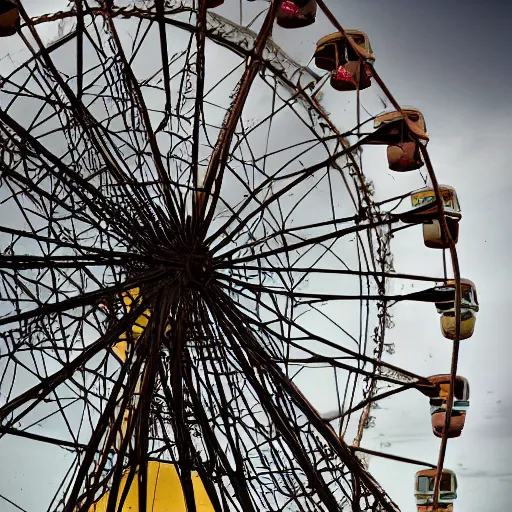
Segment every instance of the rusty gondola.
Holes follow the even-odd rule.
[[[435,480],[437,473],[437,469],[426,469],[417,472],[415,476],[415,496],[418,512],[433,512]],[[439,493],[437,510],[452,510],[453,504],[457,497],[457,479],[454,472],[444,468],[441,475],[440,489]]]
[[[18,8],[16,3],[12,0],[0,0],[0,37],[8,37],[13,35],[17,32],[20,22],[20,16]]]
[[[404,107],[401,112],[393,111],[389,112],[385,112],[376,117],[374,121],[375,132],[367,139],[366,144],[372,144],[387,145],[387,151],[388,165],[389,169],[399,172],[405,172],[415,170],[420,168],[424,165],[421,156],[419,144],[427,145],[429,139],[425,121],[423,114],[417,109],[413,107]]]
[[[316,0],[283,0],[278,9],[276,16],[276,22],[281,27],[289,29],[295,29],[308,26],[314,23],[316,18],[317,7]]]
[[[352,47],[342,33],[338,32],[328,35],[318,41],[316,50],[314,56],[315,64],[318,68],[326,70],[331,72],[331,86],[338,91],[345,91],[364,90],[371,86],[371,73],[367,63],[375,60],[368,36],[363,32],[359,30],[346,30],[345,33],[353,42],[357,47],[359,54]]]

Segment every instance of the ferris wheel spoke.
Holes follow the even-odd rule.
[[[306,352],[310,357],[295,358],[291,357],[281,358],[276,358],[270,359],[275,363],[285,364],[288,363],[295,366],[302,366],[306,367],[324,365],[328,367],[336,368],[367,377],[375,378],[376,373],[373,371],[361,369],[356,366],[347,365],[339,360],[354,359],[346,356],[332,357],[322,356],[315,352],[300,346],[302,351]],[[411,380],[404,385],[404,381],[393,377],[379,374],[377,379],[390,384],[405,386],[406,385],[420,386],[425,386],[426,379],[419,378],[411,384]],[[331,421],[330,416],[323,416],[324,420]]]
[[[344,236],[363,231],[387,224],[387,221],[381,221],[372,223],[360,224],[343,229],[337,229],[320,236],[314,237],[307,239],[281,247],[270,250],[257,253],[255,252],[250,256],[246,256],[237,258],[232,256],[240,250],[237,248],[221,254],[217,259],[227,259],[234,264],[238,264],[264,259],[284,253],[286,253],[325,242],[334,239],[338,239]],[[252,247],[256,247],[262,243],[258,241],[246,245],[246,248]]]
[[[84,366],[101,351],[106,350],[117,342],[119,337],[138,316],[144,312],[147,307],[147,303],[143,302],[124,316],[124,321],[120,322],[113,328],[87,347],[74,359],[62,365],[61,369],[51,375],[41,379],[41,382],[11,400],[0,408],[0,421],[2,421],[10,414],[33,399],[33,402],[11,422],[18,421],[35,407],[59,386],[63,384],[67,380],[78,370]]]
[[[156,9],[158,18],[161,52],[162,68],[164,80],[165,95],[166,99],[165,108],[166,114],[170,116],[171,103],[170,76],[168,66],[169,59],[167,45],[167,38],[165,22],[165,12],[164,14],[165,4],[164,0],[156,0]]]
[[[244,217],[244,221],[239,223],[224,239],[221,243],[211,249],[213,252],[217,252],[229,243],[236,234],[245,227],[250,220],[257,215],[261,215],[263,211],[285,194],[291,191],[301,183],[309,178],[314,173],[328,167],[339,158],[346,154],[349,151],[353,150],[353,146],[340,152],[330,156],[322,162],[308,167],[294,173],[285,177],[289,179],[295,175],[299,176],[273,194],[258,207],[254,209]],[[241,212],[251,204],[252,198],[270,186],[277,173],[272,177],[265,180],[258,186],[254,188],[252,193],[238,208],[236,212],[236,216],[240,216]],[[233,215],[222,227],[208,238],[206,242],[210,242],[216,239],[229,228],[229,225],[237,218]]]
[[[297,497],[298,487],[299,486],[301,495],[309,501],[309,494],[303,486],[300,480],[289,470],[298,471],[293,467],[294,461],[288,457],[282,468],[276,468],[272,471],[274,484],[279,489],[281,494],[286,495],[283,491],[284,486],[293,494]],[[224,364],[231,359],[222,345],[211,346],[210,350],[218,353],[214,360],[219,362],[224,369],[223,371],[227,379],[233,372]],[[253,444],[257,441],[252,437],[251,430],[243,423],[241,423],[239,428],[233,429],[233,435],[237,438],[230,443],[234,452],[234,457],[238,450],[241,441],[245,445],[246,442],[240,437],[239,433],[242,428]],[[265,501],[264,507],[271,509],[273,505],[265,498],[266,493],[264,484],[255,479],[253,485],[253,479],[247,480],[251,485],[252,490],[258,494],[251,494],[256,499]],[[229,410],[228,404],[225,400],[221,403],[217,401],[218,405],[219,411],[224,411],[223,421],[227,429],[231,422],[227,414]],[[263,444],[275,441],[270,432],[269,437],[265,437],[265,442],[260,441],[261,450],[256,448],[259,457],[263,460],[266,458],[263,452]],[[245,405],[248,411],[244,413],[245,409],[235,411],[236,416],[243,417],[251,410],[249,404],[245,400]],[[219,379],[221,373],[213,367],[217,380],[216,380],[219,391],[222,391],[222,385]],[[217,396],[216,390],[206,383],[204,384],[209,391],[208,396],[213,397]],[[263,493],[259,492],[259,489],[253,486],[257,481],[259,485],[264,485]],[[263,435],[261,428],[253,433],[261,439]],[[278,436],[275,442],[280,444],[284,450],[284,445]],[[258,474],[257,468],[253,467],[251,473]],[[231,386],[236,388],[238,384],[235,382],[231,382]],[[244,463],[241,460],[238,467],[242,467]],[[286,473],[290,474],[290,478],[285,478]],[[245,479],[237,478],[237,481],[245,481]],[[205,375],[208,375],[208,369],[205,368]],[[268,490],[270,494],[274,494],[269,487]],[[204,367],[206,360],[202,357]],[[218,397],[224,397],[221,392]],[[249,459],[245,464],[251,463]],[[257,397],[252,393],[255,399]],[[244,510],[246,509],[246,505],[244,505]],[[234,360],[233,364],[237,365]],[[211,419],[208,424],[212,423]],[[201,379],[198,375],[197,379]],[[291,469],[286,469],[288,467]]]
[[[125,283],[103,288],[95,291],[83,293],[79,296],[72,297],[52,304],[45,304],[32,310],[1,318],[0,319],[0,326],[18,322],[22,322],[34,318],[40,317],[51,314],[59,313],[73,309],[97,304],[102,297],[109,294],[115,294],[129,289],[134,286],[133,282],[125,282]],[[158,279],[165,275],[165,271],[157,270],[158,271],[148,272],[141,280],[151,282],[158,282]]]
[[[48,173],[64,183],[78,197],[87,205],[97,218],[105,218],[106,214],[112,219],[115,219],[115,223],[111,226],[116,230],[119,235],[126,236],[130,231],[129,227],[134,225],[133,219],[125,220],[126,211],[121,211],[117,208],[103,196],[99,194],[97,189],[69,167],[64,164],[44,146],[39,141],[33,137],[12,118],[4,110],[0,109],[0,120],[23,140],[29,143],[38,153],[38,157],[41,164],[48,172]],[[22,151],[21,142],[9,135],[12,140]],[[120,226],[115,225],[120,221],[124,221],[123,231],[119,229]],[[4,128],[4,133],[8,132]]]
[[[163,189],[163,193],[167,210],[173,224],[177,225],[178,221],[178,215],[176,209],[176,199],[170,186],[169,178],[166,172],[162,161],[161,154],[153,129],[147,107],[138,81],[126,56],[116,28],[113,19],[110,15],[112,4],[108,2],[109,15],[107,19],[118,53],[118,55],[121,60],[124,71],[127,75],[133,97],[133,102],[137,107],[142,118],[147,135],[147,139],[150,145],[155,166]]]
[[[77,43],[76,59],[77,79],[77,99],[80,103],[82,101],[83,87],[83,66],[84,62],[83,55],[84,31],[84,25],[83,2],[82,0],[74,0],[74,2],[77,14],[77,27],[76,31]]]
[[[135,357],[134,364],[130,365],[131,357],[127,364],[123,365],[117,381],[89,441],[87,449],[83,455],[83,459],[72,488],[67,498],[67,504],[64,510],[68,512],[75,510],[76,504],[81,502],[85,504],[79,510],[86,510],[91,503],[98,486],[99,480],[106,463],[108,450],[114,445],[117,434],[120,430],[123,414],[134,391],[144,361],[144,357]],[[84,483],[85,479],[93,464],[96,453],[101,451],[100,443],[106,432],[108,432],[101,459],[96,468],[94,468],[91,488],[86,491],[85,495],[80,495],[80,491]],[[127,447],[135,422],[129,422],[126,435],[123,439],[119,455],[121,458]],[[122,464],[115,469],[112,485],[112,492],[117,497],[117,490],[120,485]],[[122,399],[118,414],[114,413],[122,386],[126,378],[128,378],[128,391]],[[113,415],[115,417],[113,427],[108,431]]]
[[[61,88],[70,102],[71,108],[75,113],[84,131],[89,137],[95,148],[102,156],[105,163],[110,169],[113,175],[117,177],[122,185],[127,180],[123,170],[117,164],[112,154],[104,143],[103,139],[107,139],[110,143],[110,147],[117,153],[116,147],[109,138],[108,134],[102,129],[86,108],[82,102],[78,101],[67,84],[63,82],[54,65],[49,54],[45,49],[41,41],[31,26],[32,33],[39,45],[39,50],[42,57],[46,59],[46,63],[50,68],[54,74],[54,78]],[[57,100],[60,104],[61,108],[67,108],[57,95]],[[137,190],[133,190],[132,194],[125,194],[129,199],[133,193],[138,194]],[[98,197],[99,193],[97,190],[95,196]]]
[[[378,395],[373,395],[362,401],[348,410],[344,411],[340,411],[340,413],[333,416],[325,417],[323,418],[327,421],[332,421],[338,419],[342,419],[346,416],[348,416],[366,407],[367,405],[376,403],[380,400],[394,395],[413,388],[417,387],[417,383],[408,383],[398,387],[386,392],[382,393]]]
[[[226,160],[232,144],[233,135],[241,115],[242,110],[259,68],[259,62],[271,32],[278,5],[273,1],[269,8],[261,29],[255,41],[253,53],[249,60],[243,75],[236,88],[236,94],[229,112],[223,122],[223,126],[210,159],[203,185],[206,197],[211,196],[211,203],[207,214],[205,209],[206,205],[200,205],[200,215],[204,216],[206,229],[211,222],[221,189]]]
[[[276,288],[278,287],[271,288],[261,284],[251,283],[237,279],[235,277],[223,274],[219,274],[218,279],[230,282],[238,286],[240,290],[246,289],[259,294],[280,295],[288,297],[296,301],[297,304],[308,305],[330,301],[356,300],[360,301],[364,300],[369,301],[390,301],[399,302],[405,300],[423,302],[436,302],[453,296],[453,290],[439,291],[435,288],[402,295],[363,295],[321,294],[317,293],[299,292],[290,289]],[[230,291],[230,287],[219,282],[218,285]]]
[[[323,481],[312,481],[310,472],[313,468],[308,461],[301,457],[302,452],[294,440],[288,437],[286,427],[287,420],[281,416],[282,410],[273,407],[271,395],[267,394],[263,385],[258,382],[255,371],[248,363],[252,358],[248,355],[243,355],[236,337],[238,336],[255,349],[259,344],[250,341],[251,335],[232,315],[232,309],[225,301],[221,312],[216,304],[209,304],[209,308],[216,313],[218,324],[236,356],[239,363],[243,369],[244,373],[258,395],[260,402],[275,422],[285,440],[298,463],[309,477],[310,483],[315,486],[319,497],[328,508],[333,496]],[[287,378],[283,376],[275,365],[265,364],[267,378],[277,378],[279,383],[289,395],[293,397],[293,401],[307,417],[312,426],[322,433],[323,438],[335,452],[353,472],[359,476],[370,489],[377,491],[371,478],[367,478],[363,475],[364,471],[352,457],[346,447],[342,445],[331,429],[326,425],[318,414],[305,400]],[[397,510],[387,503],[382,503],[385,510]],[[222,315],[222,319],[217,315]]]
[[[199,183],[198,170],[199,172],[199,148],[200,140],[201,118],[204,111],[203,105],[205,82],[205,53],[206,31],[206,0],[198,0],[197,25],[197,31],[195,32],[196,48],[196,96],[194,104],[193,133],[192,131],[193,141],[191,155],[191,163],[193,170],[193,184],[194,190],[197,190]],[[201,207],[201,196],[195,194],[193,198],[193,206],[194,216],[197,216]]]
[[[244,356],[237,347],[238,343],[234,336],[241,336],[244,341],[248,341],[242,333],[238,332],[240,327],[237,328],[223,313],[222,317],[217,317],[217,322],[223,332],[226,341],[230,344],[232,349],[237,355],[237,359],[266,412],[275,423],[277,428],[298,464],[308,477],[310,483],[315,489],[324,505],[329,509],[331,507],[336,507],[336,503],[325,482],[317,475],[315,470],[311,463],[303,454],[304,452],[298,441],[291,436],[287,426],[288,418],[284,419],[281,412],[274,406],[271,396],[258,381],[253,369],[248,366]],[[212,305],[208,306],[217,315],[222,314]]]
[[[28,512],[27,510],[21,507],[17,504],[11,500],[1,494],[0,493],[0,498],[14,507],[18,510],[22,512]]]
[[[378,372],[383,379],[392,378],[398,383],[405,384],[414,381],[428,386],[429,384],[427,380],[407,370],[390,364],[382,360],[375,359],[355,351],[349,349],[345,346],[322,337],[307,329],[293,318],[285,317],[280,317],[280,321],[284,321],[292,326],[292,327],[305,336],[303,338],[297,337],[297,341],[314,341],[336,350],[359,361],[371,364],[374,368],[374,372]],[[281,335],[270,329],[253,318],[254,314],[249,315],[249,310],[245,310],[248,312],[242,313],[242,321],[249,324],[254,323],[260,328],[269,332],[269,338],[275,337],[279,338]],[[300,345],[289,338],[282,340],[290,344],[314,357],[318,356],[318,351],[309,350],[306,345]],[[276,310],[267,305],[262,301],[258,301],[258,306],[270,313],[276,314]],[[230,290],[226,288],[223,294],[228,300]],[[238,290],[236,294],[250,299],[250,297]],[[245,309],[239,303],[236,308]],[[220,288],[224,288],[221,284],[217,284]],[[357,371],[357,368],[353,368],[352,371]]]
[[[48,269],[74,269],[79,270],[85,267],[91,267],[120,266],[132,260],[125,254],[120,253],[106,258],[99,254],[95,258],[93,255],[89,256],[72,255],[68,256],[58,256],[54,255],[42,256],[10,255],[0,255],[0,264],[3,269],[10,269],[18,271],[25,270]]]
[[[97,228],[99,225],[98,221],[89,216],[84,212],[80,212],[64,201],[60,200],[55,194],[51,194],[35,184],[32,180],[15,171],[13,168],[9,168],[1,162],[0,167],[3,179],[6,184],[11,178],[15,184],[24,188],[23,192],[19,192],[19,195],[30,198],[34,204],[38,205],[41,203],[37,200],[45,200],[49,203],[58,207],[66,211],[76,219],[86,223],[88,223]],[[12,190],[12,186],[9,185],[11,190]]]
[[[344,334],[359,346],[359,340],[358,340],[346,330],[337,322],[336,322],[329,317],[322,311],[314,306],[311,306],[311,308],[328,320],[328,321],[334,325]]]
[[[217,263],[216,268],[236,271],[240,273],[250,271],[260,271],[264,273],[294,273],[301,274],[310,273],[333,274],[352,275],[368,277],[377,277],[401,279],[430,282],[437,283],[445,281],[444,277],[425,276],[421,275],[390,272],[364,271],[360,270],[313,267],[312,268],[291,266],[290,267],[272,266],[267,267],[255,265],[233,265],[228,261]]]
[[[0,426],[0,433],[5,435],[6,434],[24,438],[54,445],[61,447],[68,448],[75,450],[83,450],[88,446],[80,443],[71,442],[66,440],[58,439],[52,437],[44,436],[32,433],[17,429]]]

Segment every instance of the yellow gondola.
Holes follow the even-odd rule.
[[[411,193],[412,210],[406,212],[400,215],[400,219],[404,222],[409,223],[423,223],[424,245],[430,248],[449,248],[449,241],[447,236],[443,236],[441,226],[437,217],[439,216],[435,193],[433,187],[426,187]],[[459,234],[459,223],[462,216],[460,206],[456,192],[454,188],[446,185],[440,185],[439,188],[444,207],[444,213],[448,228],[449,233],[454,242],[457,243]]]
[[[461,304],[460,340],[469,338],[473,335],[476,321],[476,314],[479,310],[479,306],[475,284],[471,281],[467,279],[461,279],[461,293],[462,291]],[[455,300],[451,301],[436,303],[436,307],[441,316],[441,329],[444,337],[451,340],[455,339],[456,328],[455,307]],[[455,288],[455,281],[447,281],[446,287]]]
[[[147,503],[152,505],[151,510],[155,512],[186,512],[187,508],[181,481],[174,464],[165,462],[148,461],[147,470]],[[192,482],[197,512],[214,512],[214,508],[202,481],[197,472],[192,472]],[[139,512],[139,493],[138,472],[137,470],[128,491],[122,510],[124,512]],[[106,492],[87,512],[106,512],[110,493]],[[129,469],[122,476],[117,502],[118,506],[128,478]]]
[[[314,57],[316,66],[322,69],[332,72],[331,81],[331,86],[335,89],[341,91],[362,90],[371,86],[371,74],[366,62],[372,62],[375,60],[368,36],[363,32],[359,30],[345,30],[346,34],[356,44],[364,62],[360,58],[342,34],[338,32],[328,35],[318,41]]]
[[[450,235],[455,244],[458,242],[459,230],[459,224],[461,217],[461,210],[455,189],[445,185],[441,185],[440,190],[444,205],[445,217]],[[437,249],[444,249],[449,247],[449,241],[447,237],[442,235],[442,229],[438,219],[432,219],[423,223],[423,233],[424,243],[427,247]],[[426,192],[430,197],[435,196],[433,188]]]
[[[292,29],[308,26],[314,23],[316,18],[317,7],[316,0],[283,0],[278,9],[276,17],[276,22],[280,27]]]
[[[20,17],[18,8],[16,4],[13,0],[0,0],[0,37],[6,37],[14,35],[19,27]]]
[[[426,217],[437,215],[438,210],[437,208],[435,192],[432,187],[426,187],[416,191],[411,194],[411,201],[413,208],[417,209],[420,214]],[[461,212],[460,207],[455,189],[453,187],[446,185],[439,185],[440,194],[442,198],[445,212],[446,215],[448,215],[459,218],[461,217]]]
[[[417,472],[415,476],[415,497],[418,511],[432,511],[433,509],[435,478],[437,473],[437,469],[425,469]],[[438,503],[439,503],[438,510],[451,510],[450,505],[454,502],[457,497],[457,481],[455,473],[447,469],[443,469],[441,478]]]

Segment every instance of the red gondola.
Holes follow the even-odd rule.
[[[305,27],[315,23],[317,8],[316,0],[283,0],[278,9],[276,17],[276,22],[280,27],[292,29]]]
[[[16,4],[13,0],[0,0],[0,37],[7,37],[15,34],[19,26],[20,21],[20,17],[18,8]]]
[[[334,33],[324,37],[318,42],[314,57],[316,66],[322,69],[327,70],[332,72],[330,85],[336,90],[343,91],[363,90],[371,86],[371,73],[367,63],[375,61],[368,37],[364,32],[357,30],[346,30],[346,35],[356,44],[361,57],[358,54],[347,41],[344,35],[339,32]]]

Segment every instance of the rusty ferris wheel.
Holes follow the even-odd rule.
[[[0,166],[1,186],[0,451],[10,473],[39,481],[38,511],[236,511],[399,510],[369,472],[360,444],[374,401],[413,387],[430,398],[433,433],[442,439],[438,465],[417,473],[415,493],[419,511],[452,509],[456,493],[456,475],[442,468],[447,439],[461,434],[469,401],[468,380],[456,375],[459,340],[472,336],[478,305],[474,283],[460,278],[455,248],[461,214],[455,189],[438,185],[426,148],[428,138],[424,116],[415,108],[400,108],[376,71],[368,36],[360,30],[343,30],[322,0],[299,0],[242,2],[201,0],[74,1],[48,13],[49,2],[0,0]],[[452,374],[423,377],[383,361],[392,305],[405,300],[436,303],[443,335],[453,341]],[[394,273],[390,242],[395,232],[422,225],[425,246],[450,254],[454,272],[441,278]],[[388,165],[393,172],[416,171],[431,180],[428,187],[377,202],[362,169],[362,146],[387,146]],[[314,23],[318,10],[336,30],[318,42],[311,64],[299,64],[272,40],[273,31],[305,27]],[[327,87],[356,104],[345,129],[338,130],[318,99]],[[6,478],[0,494],[3,510],[24,510],[29,498]],[[378,88],[386,99],[387,111],[368,115],[360,101],[366,91]],[[421,292],[389,295],[387,283],[395,279],[423,283]],[[318,412],[325,403],[334,404],[335,414],[327,415]],[[211,10],[225,3],[232,15]]]

